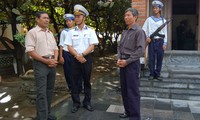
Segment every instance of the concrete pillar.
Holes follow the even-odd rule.
[[[172,48],[172,22],[168,24],[168,37],[167,50],[171,50]],[[171,8],[171,9],[166,9],[166,18],[172,18],[172,11],[172,7],[170,6],[172,6],[172,0],[166,0],[166,8]]]

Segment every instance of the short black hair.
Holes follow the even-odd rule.
[[[43,11],[39,11],[35,13],[35,17],[40,18],[41,16],[41,14],[49,14],[47,12]]]

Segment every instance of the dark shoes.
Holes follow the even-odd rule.
[[[48,120],[57,120],[57,118],[56,117],[51,115],[51,116],[48,117]]]
[[[149,76],[148,80],[153,80],[155,78],[153,76]]]
[[[164,79],[160,76],[157,77],[149,76],[148,80],[155,80],[162,81]]]
[[[156,80],[162,81],[164,79],[160,76],[156,78],[158,79]]]
[[[73,106],[71,110],[72,114],[73,113],[77,112],[80,107],[78,106]]]
[[[79,109],[81,107],[77,106],[73,106],[71,110],[72,113],[76,113]],[[89,111],[94,111],[93,107],[90,105],[84,105],[83,107]]]
[[[126,113],[123,113],[118,116],[121,118],[128,118],[130,116]]]
[[[89,111],[94,111],[93,107],[90,105],[84,105],[83,107]]]

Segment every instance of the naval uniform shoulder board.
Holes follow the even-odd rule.
[[[67,28],[63,29],[68,32],[70,30]]]
[[[69,28],[69,30],[75,29],[75,27],[71,27],[73,28]]]
[[[86,26],[89,28],[93,30],[96,30],[92,27],[90,26]]]

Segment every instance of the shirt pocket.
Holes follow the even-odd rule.
[[[134,41],[129,41],[125,42],[125,43],[123,47],[128,50],[133,50],[134,48]]]
[[[73,35],[72,38],[72,46],[74,46],[74,47],[78,46],[80,42],[79,37],[79,35]]]
[[[45,33],[41,33],[36,36],[37,38],[37,44],[40,44],[38,45],[43,44],[47,44],[46,41],[47,43],[47,39],[48,39],[46,34]]]
[[[83,42],[85,46],[89,46],[90,44],[91,37],[89,33],[86,33],[85,35],[84,33]]]

